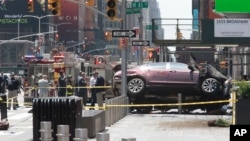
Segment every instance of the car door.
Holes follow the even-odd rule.
[[[165,81],[165,76],[167,76],[166,65],[166,63],[162,62],[158,63],[154,63],[150,64],[150,65],[147,70],[146,74],[148,79],[148,81],[150,84],[151,85],[158,85],[164,83],[165,83],[166,79]]]
[[[198,81],[198,77],[199,73],[195,71],[191,71],[186,64],[174,62],[172,62],[167,65],[167,75],[168,75],[166,79],[166,83],[175,84],[182,84],[186,85],[190,84],[192,85],[197,83]]]

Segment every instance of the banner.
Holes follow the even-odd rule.
[[[214,37],[250,37],[250,19],[214,19]]]

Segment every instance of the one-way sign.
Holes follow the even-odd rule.
[[[136,37],[136,30],[112,30],[112,37]]]
[[[132,46],[149,46],[150,45],[150,41],[148,40],[133,40],[132,42]]]

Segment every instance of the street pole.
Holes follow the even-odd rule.
[[[19,41],[20,31],[20,19],[18,19],[18,39]]]
[[[122,47],[121,52],[122,61],[121,64],[122,62],[121,66],[122,74],[121,90],[121,94],[127,96],[127,54],[126,56],[127,43],[124,43],[126,44]],[[126,29],[126,9],[127,3],[126,1],[128,0],[122,0],[122,6],[123,4],[122,10],[122,14],[120,14],[124,17],[123,18],[121,26],[121,29]]]
[[[139,25],[139,40],[143,40],[143,17],[142,8],[140,8],[140,16],[138,17]],[[138,56],[138,60],[137,64],[140,65],[143,63],[143,47],[138,47],[139,49]],[[142,0],[139,1],[142,2]]]
[[[38,26],[38,31],[39,29],[38,33],[40,34],[41,32],[41,28],[40,30],[41,24],[41,19],[48,17],[52,17],[57,15],[48,15],[42,16],[38,17],[40,16],[29,15],[25,15],[22,17],[30,17],[38,19],[38,23],[39,21]]]

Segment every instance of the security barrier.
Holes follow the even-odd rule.
[[[79,126],[82,121],[82,99],[78,97],[51,97],[49,98],[35,98],[33,101],[33,141],[40,141],[41,135],[39,132],[40,126],[40,122],[43,121],[51,121],[53,131],[52,136],[54,139],[54,141],[57,141],[57,136],[56,134],[59,128],[60,131],[63,127],[59,127],[57,128],[58,125],[70,125],[69,129],[69,133],[74,136],[75,128],[79,128]],[[74,137],[70,136],[70,140],[72,141]]]
[[[53,139],[52,134],[53,130],[51,128],[51,122],[49,121],[42,121],[40,125],[41,125],[41,129],[39,130],[41,135],[41,136],[40,140],[43,141],[52,141]]]
[[[114,98],[113,98],[105,101],[105,106],[106,122],[106,126],[110,126],[127,115],[129,110],[128,108],[130,107],[126,106],[111,106],[114,105],[128,105],[129,101],[127,96],[119,96]]]

